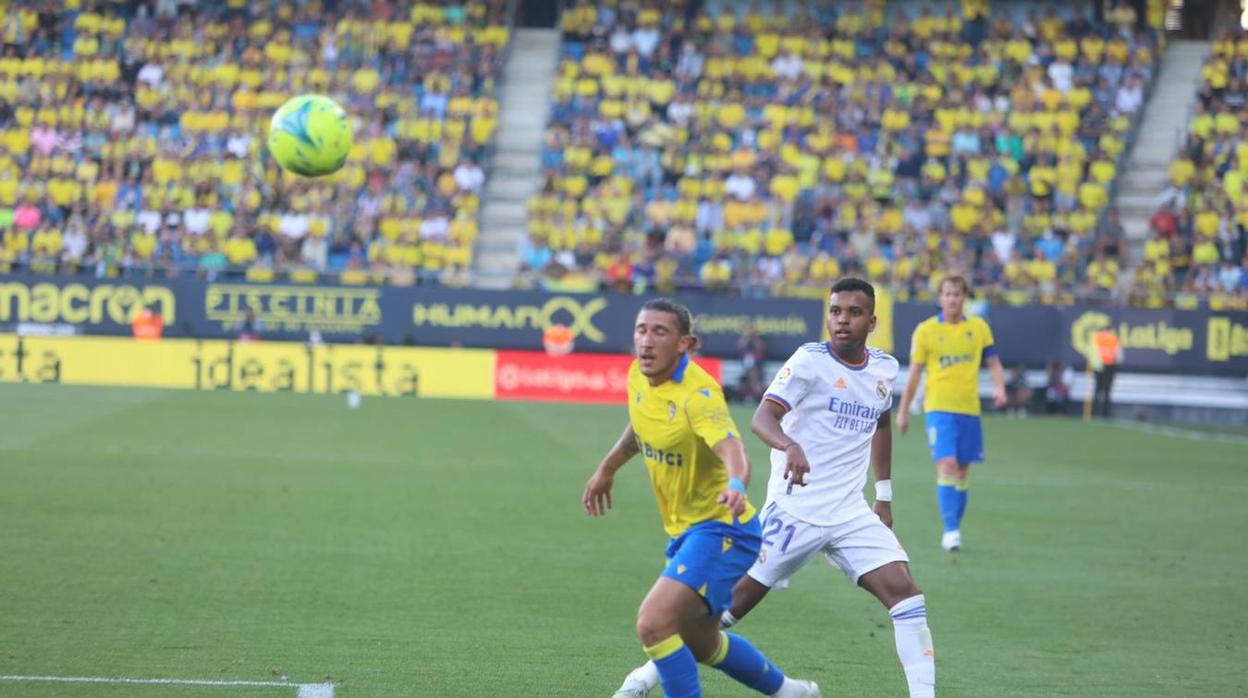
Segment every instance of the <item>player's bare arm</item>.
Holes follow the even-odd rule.
[[[903,435],[907,433],[909,418],[909,408],[917,392],[924,366],[916,362],[912,362],[909,369],[907,382],[897,409],[897,423],[898,431]]]
[[[743,442],[739,439],[731,436],[720,441],[711,448],[724,465],[728,473],[730,480],[737,480],[748,486],[750,471],[750,466]],[[748,497],[745,492],[734,488],[730,486],[717,497],[717,501],[725,505],[737,517],[745,511]]]
[[[876,429],[871,442],[871,461],[876,487],[876,494],[873,510],[885,525],[892,529],[893,521],[891,510],[891,465],[892,433],[889,413],[885,412],[877,421]]]
[[[787,460],[786,464],[785,477],[790,484],[805,486],[805,476],[810,470],[810,464],[801,446],[783,431],[781,420],[787,411],[783,406],[770,400],[762,400],[751,421],[752,431],[768,446],[785,454]]]
[[[994,407],[1001,408],[1005,406],[1007,402],[1007,398],[1005,388],[1005,380],[1003,366],[999,356],[993,355],[988,358],[986,362],[993,385]]]
[[[618,440],[611,448],[588,481],[583,492],[582,505],[590,516],[604,515],[613,506],[611,491],[615,474],[620,468],[639,452],[636,436],[629,422]]]

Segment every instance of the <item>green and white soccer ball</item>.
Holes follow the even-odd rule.
[[[272,118],[267,142],[269,150],[283,169],[302,176],[317,177],[335,172],[343,166],[351,148],[353,138],[351,121],[346,112],[334,100],[322,95],[302,95],[290,99],[275,112]]]

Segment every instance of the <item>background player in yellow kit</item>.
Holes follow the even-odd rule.
[[[746,495],[750,467],[745,450],[718,383],[689,358],[696,345],[690,311],[673,301],[658,299],[645,302],[634,327],[635,360],[629,370],[628,393],[629,424],[586,484],[581,503],[590,515],[603,515],[612,505],[611,491],[616,471],[636,454],[643,454],[669,541],[666,552],[669,562],[638,610],[637,632],[645,651],[658,668],[662,688],[669,698],[701,696],[697,662],[708,664],[761,693],[783,698],[821,695],[815,683],[789,679],[743,637],[719,631],[720,614],[731,604],[732,587],[759,555],[761,536],[758,518]]]
[[[902,435],[908,429],[909,407],[917,390],[922,372],[927,369],[924,404],[927,437],[932,456],[937,465],[937,497],[944,528],[942,547],[949,551],[961,548],[960,524],[967,506],[969,464],[983,460],[983,441],[978,387],[980,364],[987,364],[993,385],[994,405],[999,408],[1006,404],[1004,373],[989,326],[982,318],[966,316],[963,311],[970,287],[962,276],[949,276],[940,285],[940,313],[918,324],[913,334],[908,380],[898,409],[897,426]]]

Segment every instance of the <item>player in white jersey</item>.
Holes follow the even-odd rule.
[[[935,663],[924,598],[910,575],[907,556],[891,529],[891,425],[892,387],[899,370],[898,362],[887,353],[866,347],[866,338],[875,327],[873,286],[861,279],[845,278],[833,285],[829,300],[827,322],[832,341],[802,345],[778,373],[753,417],[753,432],[772,448],[772,469],[763,521],[763,544],[759,558],[734,589],[732,606],[720,619],[725,628],[736,623],[773,588],[787,586],[787,579],[818,553],[882,602],[894,622],[896,647],[912,698],[935,696]],[[657,672],[647,665],[632,672],[615,696],[645,696],[657,683]],[[868,463],[875,469],[876,493],[874,511],[863,498]]]

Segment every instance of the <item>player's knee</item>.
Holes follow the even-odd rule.
[[[898,601],[920,595],[924,592],[911,580],[907,579],[904,583],[900,584],[896,590],[895,595]]]
[[[677,633],[678,629],[673,621],[658,614],[643,610],[638,617],[636,627],[637,635],[643,646],[649,647],[657,644]]]
[[[920,595],[922,591],[915,583],[909,572],[908,566],[902,562],[895,562],[878,569],[870,579],[864,579],[863,585],[876,596],[885,607],[890,609],[898,603],[914,596]]]
[[[913,580],[906,569],[897,574],[891,575],[886,586],[885,593],[890,598],[884,599],[885,605],[890,607],[906,599],[922,594],[921,590]]]
[[[938,476],[959,479],[962,474],[958,464],[956,458],[950,457],[939,460],[937,464]]]

